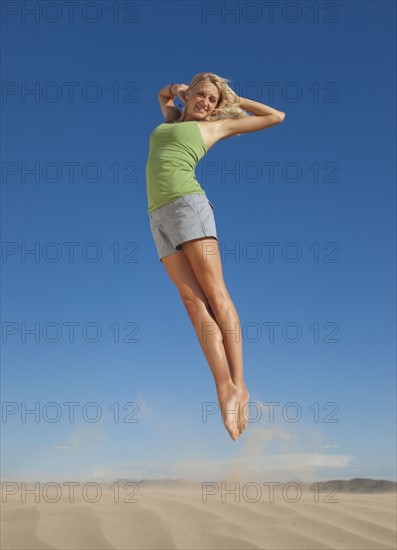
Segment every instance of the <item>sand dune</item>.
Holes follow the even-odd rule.
[[[23,503],[23,488],[33,488],[32,484],[10,486],[3,482],[1,549],[179,549],[323,549],[397,549],[396,530],[396,506],[395,483],[374,483],[375,480],[348,480],[337,487],[346,489],[335,494],[325,490],[316,492],[309,489],[309,484],[282,484],[271,493],[268,486],[235,484],[203,486],[197,483],[165,481],[159,482],[144,480],[135,483],[135,491],[123,486],[129,480],[118,480],[118,484],[96,484],[100,492],[91,489],[84,493],[82,483],[75,489],[74,496],[59,482],[58,492],[53,486],[47,489],[41,484],[36,496],[28,493]]]

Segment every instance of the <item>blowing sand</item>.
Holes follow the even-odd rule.
[[[305,484],[282,484],[274,487],[274,494],[269,486],[260,483],[244,484],[217,484],[137,482],[124,489],[125,481],[113,484],[77,483],[73,493],[69,485],[47,486],[43,483],[36,485],[36,496],[23,490],[34,488],[34,484],[3,482],[1,549],[8,549],[249,549],[253,548],[270,549],[392,549],[396,549],[396,492],[370,493],[351,493],[330,489],[322,492]]]

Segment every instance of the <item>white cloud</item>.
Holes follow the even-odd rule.
[[[224,479],[230,479],[252,481],[259,479],[286,481],[295,478],[311,481],[324,474],[327,478],[336,476],[337,470],[349,466],[354,457],[347,455],[332,455],[316,453],[291,453],[289,454],[274,454],[262,456],[230,458],[217,460],[207,460],[184,462],[172,464],[150,463],[132,463],[128,465],[116,465],[94,469],[91,473],[92,477],[105,479],[109,481],[119,478],[133,479],[137,480],[146,478],[157,479],[171,478],[176,479],[184,479],[198,481],[218,481]]]

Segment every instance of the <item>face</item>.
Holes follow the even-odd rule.
[[[197,120],[204,119],[212,113],[216,107],[219,97],[219,93],[215,85],[207,80],[202,81],[194,87],[187,90],[186,95],[187,100],[186,105],[186,112]]]

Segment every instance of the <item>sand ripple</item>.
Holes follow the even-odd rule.
[[[397,546],[395,522],[396,506],[395,494],[338,494],[338,503],[313,502],[313,494],[308,493],[298,502],[289,502],[276,493],[274,503],[265,498],[255,502],[229,497],[223,503],[219,494],[203,502],[201,487],[141,487],[137,496],[139,502],[132,503],[125,499],[116,502],[112,493],[105,486],[104,495],[97,503],[87,502],[81,498],[71,503],[64,499],[56,503],[28,501],[20,503],[17,495],[9,497],[2,507],[2,527],[1,548],[5,550],[43,549],[104,549],[243,549],[345,549],[366,550],[387,549],[394,550]]]

